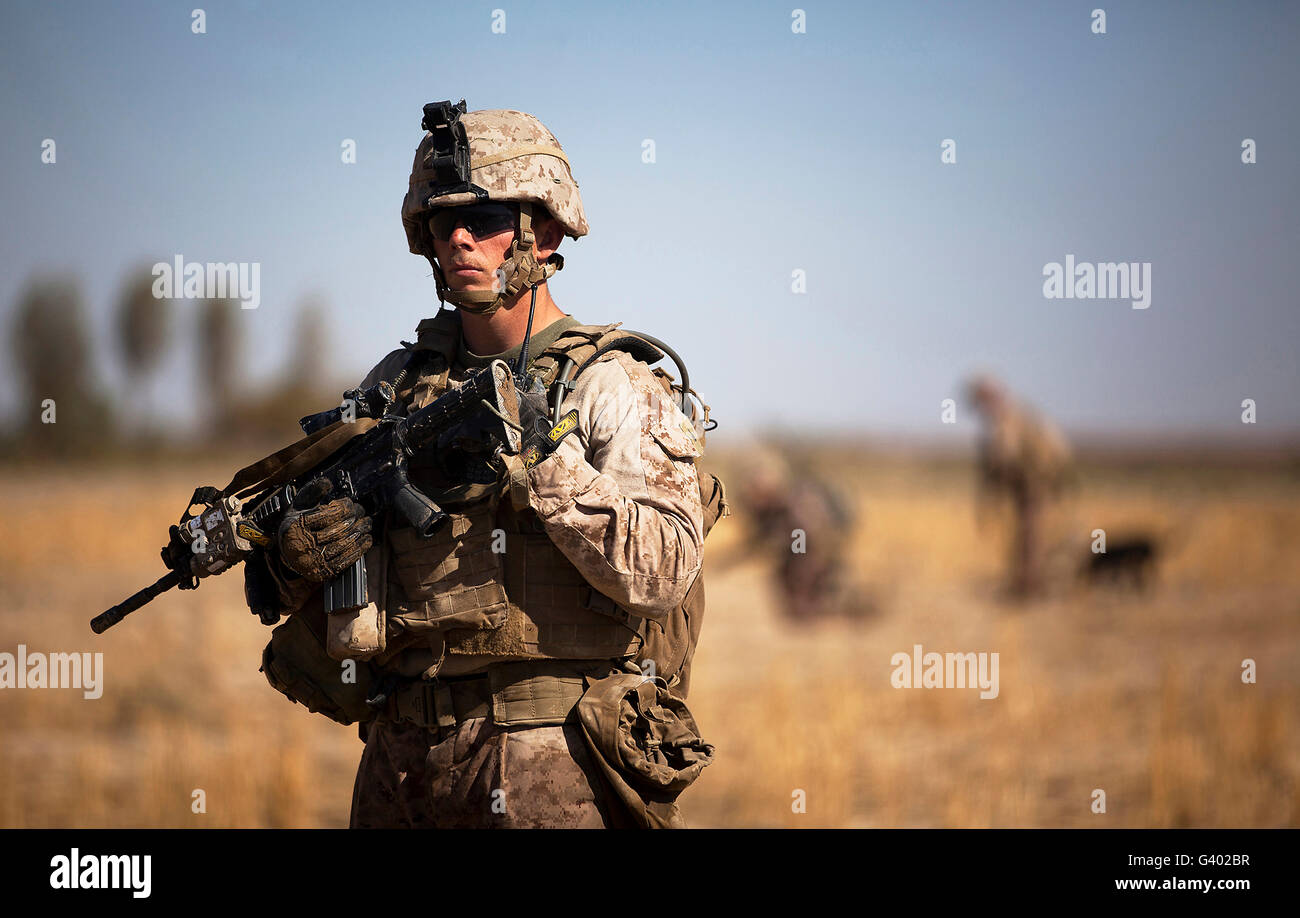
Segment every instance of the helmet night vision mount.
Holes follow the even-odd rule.
[[[489,200],[487,190],[471,182],[470,149],[466,129],[460,118],[466,111],[465,99],[454,105],[449,100],[424,105],[421,127],[431,134],[431,165],[435,178],[435,197],[464,192],[473,193],[479,201]]]

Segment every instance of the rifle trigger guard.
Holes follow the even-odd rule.
[[[407,441],[406,434],[406,427],[404,421],[400,421],[394,425],[394,438],[399,448],[400,453],[407,458],[413,458],[415,453],[410,447]]]

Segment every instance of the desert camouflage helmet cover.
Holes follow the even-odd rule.
[[[561,225],[567,235],[575,239],[587,234],[588,229],[578,187],[561,146],[552,133],[533,115],[511,110],[479,110],[460,116],[469,141],[471,181],[487,191],[491,200],[540,202]],[[433,166],[433,134],[427,131],[415,154],[414,163],[402,209],[402,217],[412,254],[425,254],[420,243],[420,217],[434,207],[459,206],[475,202],[475,194],[467,191],[435,196],[436,178]]]

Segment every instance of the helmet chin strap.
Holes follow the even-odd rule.
[[[491,315],[527,287],[532,286],[535,298],[537,285],[544,282],[563,267],[563,257],[553,253],[545,262],[538,264],[534,252],[535,237],[532,228],[532,203],[520,201],[517,229],[509,255],[497,271],[497,281],[503,281],[499,290],[475,290],[455,291],[450,288],[440,266],[434,263],[435,282],[440,302],[449,302],[466,312],[486,317]]]

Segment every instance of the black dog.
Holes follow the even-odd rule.
[[[1116,585],[1126,582],[1141,592],[1145,590],[1158,552],[1155,541],[1148,537],[1130,539],[1110,544],[1105,552],[1091,554],[1081,567],[1079,576],[1090,584],[1106,582]]]

